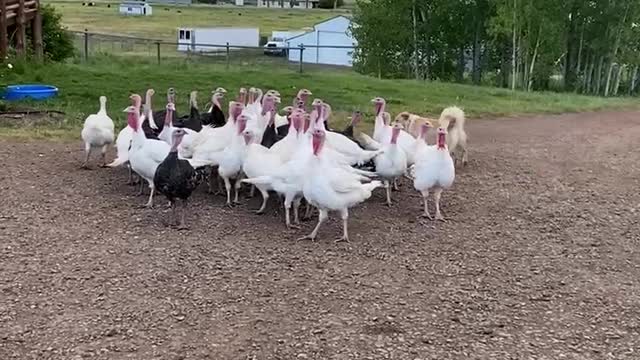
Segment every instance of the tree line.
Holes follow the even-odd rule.
[[[354,65],[359,72],[387,78],[411,78],[427,80],[466,82],[530,91],[535,90],[559,90],[606,96],[637,94],[640,60],[640,0],[361,0],[357,0],[351,31],[358,42]]]

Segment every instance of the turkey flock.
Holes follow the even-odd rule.
[[[437,121],[406,112],[401,113],[392,121],[382,97],[372,99],[375,117],[374,134],[354,133],[354,129],[363,118],[362,112],[355,111],[348,126],[341,131],[330,128],[332,106],[318,98],[309,103],[312,92],[306,89],[299,90],[291,105],[278,110],[282,98],[276,89],[265,92],[258,88],[240,89],[235,100],[228,103],[228,117],[223,112],[222,102],[228,92],[223,88],[215,89],[205,112],[198,111],[197,92],[190,92],[190,114],[179,116],[176,110],[175,89],[169,88],[165,108],[156,112],[152,108],[153,88],[146,91],[144,105],[140,94],[130,95],[131,105],[125,109],[128,125],[115,137],[113,120],[106,114],[106,97],[100,96],[100,111],[86,118],[81,134],[85,147],[86,156],[82,167],[87,168],[91,150],[100,149],[103,167],[128,166],[130,185],[137,174],[141,196],[147,183],[150,190],[147,207],[153,207],[156,190],[169,200],[172,212],[171,226],[186,230],[185,213],[189,198],[200,183],[207,182],[210,194],[217,187],[219,193],[226,194],[226,205],[231,206],[238,203],[238,194],[244,184],[251,187],[251,197],[256,189],[262,196],[262,206],[256,211],[259,215],[265,211],[270,194],[278,194],[285,208],[285,227],[299,229],[299,209],[304,199],[306,219],[316,208],[319,213],[318,223],[310,234],[301,238],[315,240],[319,229],[326,220],[330,211],[339,212],[343,222],[343,235],[338,241],[349,241],[348,224],[349,209],[369,198],[375,189],[383,187],[386,193],[386,203],[391,206],[391,189],[397,190],[397,182],[400,177],[411,179],[416,190],[422,194],[425,218],[433,219],[428,207],[428,194],[433,193],[436,220],[444,221],[440,208],[441,193],[454,183],[456,165],[459,161],[465,166],[467,162],[465,116],[461,109],[454,107],[445,108]],[[117,157],[112,163],[106,164],[106,151],[115,141]],[[427,144],[429,130],[437,133],[435,144]],[[182,205],[178,214],[177,203]]]

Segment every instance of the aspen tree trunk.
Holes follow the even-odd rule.
[[[511,90],[515,90],[517,69],[516,62],[517,37],[517,27],[516,20],[517,4],[517,0],[514,0],[513,5],[514,3],[513,12],[513,24],[512,47],[512,75]]]
[[[625,25],[627,17],[629,10],[630,3],[627,3],[627,7],[626,7],[624,15],[620,24],[617,32],[615,41],[614,46],[609,59],[609,64],[607,72],[606,82],[604,92],[605,97],[609,96],[612,74],[613,76],[613,71],[614,61],[617,55],[620,44],[623,29]]]
[[[599,57],[598,65],[596,70],[595,79],[595,89],[594,93],[599,96],[602,83],[602,74],[604,63],[604,56]]]
[[[541,23],[540,25],[537,37],[536,43],[533,54],[529,70],[529,77],[526,90],[530,92],[532,89],[534,74],[534,69],[536,62],[537,57],[541,39],[541,35],[542,25]]]
[[[613,96],[617,96],[618,95],[619,87],[621,80],[622,75],[624,70],[626,67],[626,65],[622,65],[618,67],[618,70],[616,75],[614,84],[613,89]]]
[[[632,72],[630,82],[629,90],[628,94],[631,95],[633,94],[635,90],[638,72],[638,65],[635,65]]]

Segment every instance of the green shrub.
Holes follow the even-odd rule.
[[[44,5],[42,8],[42,22],[43,40],[44,54],[47,59],[58,62],[74,56],[74,50],[72,35],[65,30],[62,25],[62,15],[56,11],[54,7],[50,5]],[[31,40],[32,36],[31,29],[29,29],[28,36]]]

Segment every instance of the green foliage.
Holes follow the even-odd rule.
[[[343,0],[320,0],[318,4],[318,7],[324,9],[332,9],[337,7],[341,7],[345,4]],[[305,1],[303,0],[298,0],[301,1]]]
[[[640,2],[635,0],[574,0],[570,1],[538,0],[357,0],[354,19],[356,23],[352,30],[360,45],[355,64],[358,71],[383,77],[406,77],[447,81],[471,81],[475,84],[487,84],[488,79],[496,86],[533,90],[558,89],[558,83],[566,90],[605,95],[617,94],[619,87],[627,93],[635,93],[640,74]]]
[[[47,59],[54,61],[61,61],[74,56],[74,49],[72,37],[62,26],[62,15],[56,11],[54,7],[50,5],[44,5],[42,8],[42,23],[44,53]],[[34,35],[30,32],[26,35],[30,38]]]
[[[265,89],[277,89],[283,95],[282,104],[289,104],[299,88],[310,88],[315,95],[331,104],[333,108],[332,126],[339,128],[343,127],[349,114],[355,109],[363,110],[366,117],[361,129],[366,132],[373,123],[373,109],[369,100],[376,96],[384,96],[388,101],[390,112],[394,114],[404,110],[436,117],[446,106],[459,105],[471,116],[498,116],[515,114],[595,110],[609,107],[618,108],[634,104],[633,99],[602,99],[572,94],[514,92],[504,89],[435,82],[418,82],[411,80],[382,80],[349,72],[310,70],[302,74],[280,67],[266,66],[231,66],[228,70],[224,64],[200,63],[166,60],[160,65],[150,58],[125,58],[113,56],[104,57],[94,56],[85,64],[58,63],[40,64],[24,64],[27,71],[18,74],[10,70],[5,81],[9,83],[26,83],[41,82],[57,86],[61,91],[56,98],[42,102],[10,103],[11,106],[36,108],[62,111],[66,114],[60,128],[74,130],[81,126],[86,116],[97,111],[99,96],[104,95],[108,98],[107,110],[120,129],[125,123],[125,114],[121,111],[130,103],[128,98],[131,93],[144,94],[147,88],[154,88],[157,94],[162,94],[169,86],[177,89],[177,107],[180,114],[188,113],[188,93],[193,90],[198,90],[200,99],[204,104],[213,87],[221,86],[229,90],[228,99],[235,98],[234,92],[241,87],[256,86]],[[164,104],[160,95],[154,103],[157,108],[162,108]],[[213,80],[210,74],[216,74]]]

